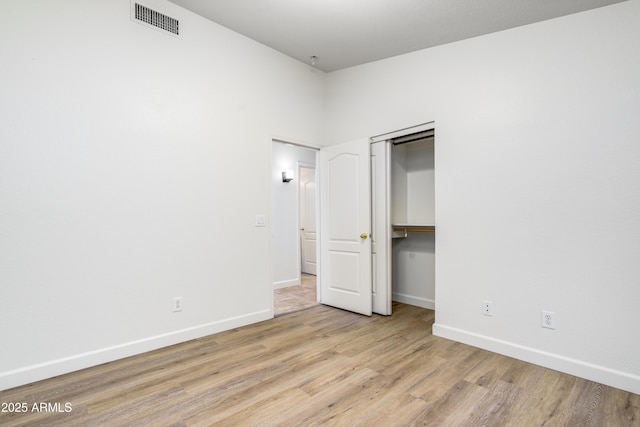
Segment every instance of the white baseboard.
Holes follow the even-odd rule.
[[[538,365],[586,379],[634,393],[640,395],[640,376],[631,373],[620,371],[573,358],[551,353],[482,335],[436,323],[433,326],[433,335],[449,339]]]
[[[403,294],[397,293],[393,293],[392,300],[395,301],[411,305],[433,310],[435,310],[435,302],[434,300]]]
[[[276,289],[299,285],[301,284],[301,282],[300,278],[296,278],[298,279],[294,279],[276,282],[273,283],[273,288]]]
[[[273,318],[271,309],[257,312],[218,321],[122,344],[71,356],[0,373],[0,390],[4,390],[75,371],[135,355],[220,332]]]

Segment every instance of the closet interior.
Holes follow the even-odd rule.
[[[376,305],[376,294],[386,286],[391,292],[392,300],[435,310],[435,208],[434,153],[435,133],[434,129],[414,133],[372,143],[373,220],[374,228],[373,240],[374,312],[382,314],[391,314],[391,307],[382,307],[381,300]]]

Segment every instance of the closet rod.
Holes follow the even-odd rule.
[[[410,227],[407,228],[403,227],[393,227],[393,231],[396,232],[403,232],[407,233],[410,232],[422,232],[433,233],[435,232],[435,228],[430,228]]]

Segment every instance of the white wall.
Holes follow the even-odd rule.
[[[433,120],[436,125],[436,324],[433,331],[438,335],[466,342],[640,393],[640,345],[635,326],[640,324],[640,262],[640,143],[640,48],[640,0],[628,2],[405,55],[328,74],[327,117],[328,143],[335,143],[378,134]],[[557,330],[540,328],[540,311],[544,309],[556,312]],[[481,315],[481,300],[493,301],[494,317]]]
[[[433,233],[417,232],[409,232],[406,238],[393,239],[392,244],[392,300],[430,309],[435,309],[435,258],[436,254],[435,237]]]
[[[270,148],[273,135],[318,144],[322,143],[324,74],[162,0],[148,0],[144,4],[180,19],[180,39],[130,21],[130,0],[59,0],[52,2],[22,0],[2,2],[0,17],[0,216],[0,317],[3,346],[0,356],[0,389],[24,383],[240,325],[273,317],[269,228],[255,228],[255,215],[270,213]],[[184,312],[172,313],[169,306],[174,296],[184,297]]]
[[[316,150],[274,141],[272,152],[272,248],[273,270],[273,288],[280,288],[300,284],[300,271],[301,267],[300,254],[299,209],[298,191],[299,187],[298,166],[299,162],[315,165]],[[287,184],[282,181],[282,170],[293,170],[295,179]]]

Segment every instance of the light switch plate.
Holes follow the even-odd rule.
[[[266,220],[265,215],[259,214],[256,215],[255,226],[258,227],[265,227],[266,225]]]

